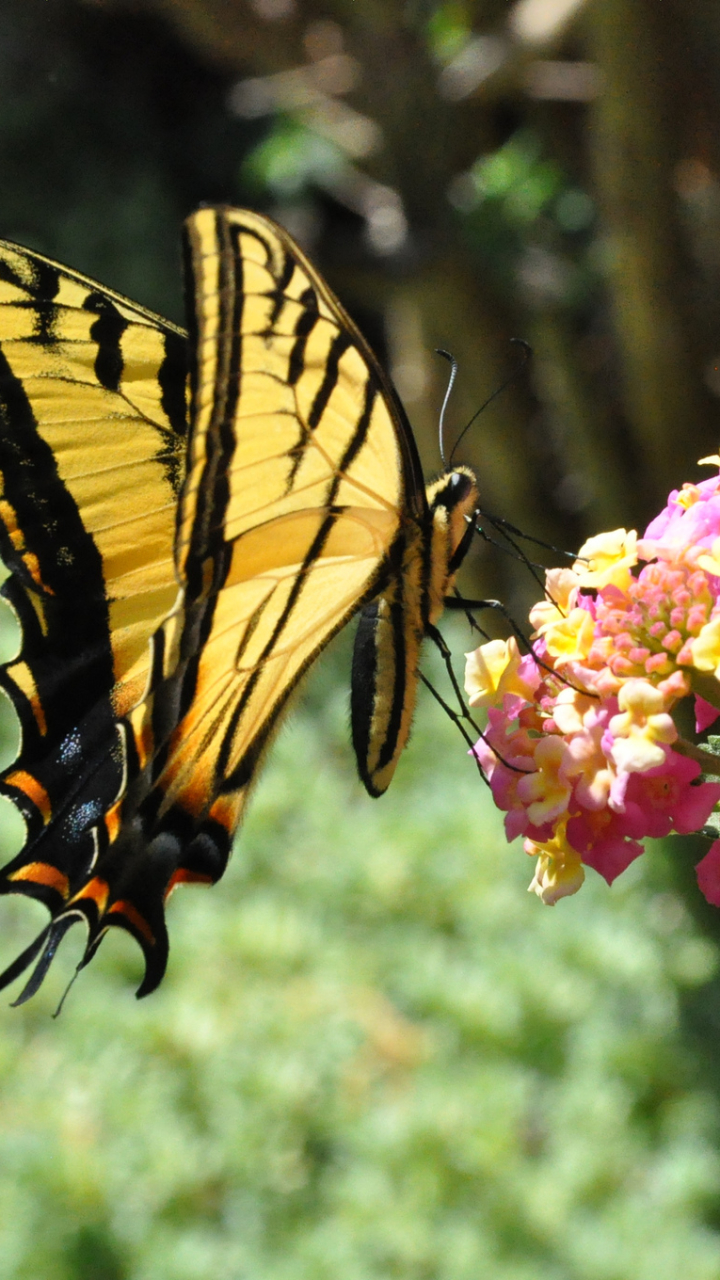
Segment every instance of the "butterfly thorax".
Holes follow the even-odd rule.
[[[433,625],[437,623],[444,609],[444,603],[453,587],[456,574],[467,550],[472,533],[471,521],[478,506],[478,491],[474,474],[469,468],[462,466],[444,474],[426,489],[431,518],[428,586],[427,584],[427,621]]]

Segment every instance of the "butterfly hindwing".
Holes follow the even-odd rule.
[[[21,623],[22,651],[0,671],[0,682],[16,707],[22,728],[19,758],[3,775],[0,787],[19,807],[29,829],[25,849],[6,867],[0,889],[29,892],[57,912],[84,886],[101,842],[100,821],[123,792],[127,773],[126,737],[119,720],[142,695],[148,679],[148,642],[177,596],[173,552],[177,497],[185,466],[187,347],[181,331],[76,274],[14,246],[0,242],[0,549],[11,574],[2,591]]]

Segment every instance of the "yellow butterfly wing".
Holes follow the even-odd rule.
[[[180,506],[177,547],[178,571],[186,583],[183,630],[167,651],[194,650],[190,635],[203,634],[190,692],[186,678],[184,698],[190,705],[173,735],[166,767],[158,785],[165,792],[163,808],[179,799],[197,817],[219,796],[221,811],[232,810],[234,826],[244,793],[278,710],[311,659],[366,597],[396,537],[406,492],[414,480],[402,451],[404,438],[393,418],[372,358],[322,281],[285,234],[267,219],[244,211],[206,209],[193,216],[188,225],[196,323],[197,364],[188,476]]]
[[[0,889],[30,893],[58,913],[82,883],[98,852],[97,822],[126,787],[127,759],[118,719],[139,700],[148,682],[150,639],[178,596],[173,553],[178,493],[184,476],[187,423],[187,342],[181,330],[89,280],[34,253],[0,241],[0,551],[12,574],[1,590],[21,621],[21,653],[0,670],[0,682],[15,706],[22,727],[19,757],[0,780],[0,789],[16,803],[28,825],[26,846],[4,871]]]
[[[26,615],[30,607],[43,634],[49,627],[48,609],[65,610],[65,618],[56,620],[51,643],[69,651],[92,646],[105,693],[113,685],[117,708],[122,714],[142,691],[142,676],[128,688],[129,673],[146,655],[148,640],[178,594],[172,556],[177,502],[185,461],[187,347],[183,332],[77,274],[7,243],[0,242],[0,468],[2,475],[0,550],[15,578],[9,591]],[[5,680],[29,696],[34,716],[46,737],[54,711],[52,693],[33,690],[33,672],[20,662],[5,671]],[[59,684],[66,687],[72,675],[67,670]],[[73,694],[53,689],[69,702]],[[85,669],[78,686],[89,680]]]
[[[250,782],[284,701],[313,656],[386,577],[403,516],[417,518],[425,508],[415,447],[370,352],[320,278],[286,234],[261,216],[230,210],[201,210],[188,223],[193,404],[186,470],[178,510],[172,572],[168,519],[175,520],[174,488],[185,458],[173,445],[171,466],[155,436],[182,398],[182,377],[161,379],[174,329],[99,288],[47,263],[73,298],[49,337],[7,353],[9,376],[31,402],[34,436],[42,435],[54,481],[40,514],[20,511],[5,524],[20,551],[8,559],[33,610],[49,617],[58,597],[67,634],[55,620],[42,653],[24,639],[22,679],[6,673],[41,718],[51,698],[40,677],[45,659],[56,667],[65,688],[52,738],[41,731],[2,782],[29,821],[27,846],[5,870],[0,889],[30,893],[51,907],[52,923],[2,977],[8,982],[39,954],[38,966],[20,999],[35,991],[67,926],[81,916],[90,927],[85,963],[110,925],[120,925],[137,937],[147,958],[143,994],[160,981],[168,952],[162,902],[181,879],[216,880],[222,873]],[[98,616],[98,662],[90,691],[79,697],[95,634],[80,634],[76,680],[71,679],[72,615],[89,583]],[[72,585],[52,579],[55,568],[50,542],[34,566],[35,531],[56,522],[72,554],[85,545],[94,567],[78,563]],[[33,342],[43,323],[18,338],[19,306],[38,317],[38,289],[24,302],[8,297],[9,328],[0,342]],[[98,344],[99,322],[108,312],[121,337]],[[85,327],[86,288],[102,315]],[[70,496],[77,536],[68,537],[63,504]],[[25,273],[38,272],[42,261],[19,251]],[[29,491],[46,493],[38,475]],[[53,435],[55,413],[66,436]],[[37,408],[46,394],[53,409]]]

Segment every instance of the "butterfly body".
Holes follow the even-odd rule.
[[[48,905],[52,923],[0,979],[8,982],[39,957],[22,999],[38,987],[64,930],[77,918],[88,924],[87,963],[108,927],[119,925],[137,937],[147,960],[141,995],[159,983],[168,956],[163,903],[181,881],[215,882],[222,873],[260,761],[292,689],[319,651],[352,614],[361,609],[353,666],[353,736],[361,776],[372,795],[386,790],[410,731],[421,642],[437,620],[465,548],[477,497],[473,473],[458,467],[425,492],[415,445],[401,407],[368,347],[329,289],[285,231],[259,214],[204,208],[188,220],[186,235],[189,335],[76,274],[9,244],[0,244],[0,549],[11,574],[2,591],[21,622],[22,650],[0,673],[21,721],[21,752],[0,783],[27,821],[26,845],[0,874],[0,892],[25,892]]]

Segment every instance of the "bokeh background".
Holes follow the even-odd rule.
[[[716,1280],[720,1275],[720,997],[717,914],[700,902],[691,869],[703,852],[690,839],[651,849],[610,891],[592,872],[582,894],[549,912],[524,892],[532,868],[518,847],[509,848],[456,731],[428,697],[421,699],[414,736],[389,795],[371,802],[355,779],[347,733],[349,640],[342,636],[314,672],[274,748],[225,882],[211,892],[184,890],[170,905],[171,965],[161,991],[137,1005],[140,957],[129,938],[111,936],[52,1021],[82,944],[70,935],[40,996],[20,1010],[0,1009],[0,1280],[584,1280]],[[720,440],[720,8],[710,0],[27,0],[0,0],[0,234],[60,259],[182,323],[178,225],[202,201],[248,204],[271,212],[306,245],[389,369],[408,408],[428,473],[439,467],[437,424],[447,371],[432,349],[450,348],[461,364],[450,412],[450,440],[519,363],[511,337],[531,342],[534,359],[479,417],[460,448],[479,475],[486,508],[565,549],[603,528],[640,527]],[[468,590],[498,593],[517,613],[536,589],[516,563],[479,544],[467,569]],[[0,903],[0,962],[8,962],[44,920],[31,903]],[[0,835],[7,852],[19,835],[6,805]],[[448,628],[455,654],[470,646],[466,628]],[[10,620],[1,618],[5,657],[16,643]],[[2,746],[11,759],[15,729],[6,716]],[[441,689],[444,675],[430,654],[427,667]]]

